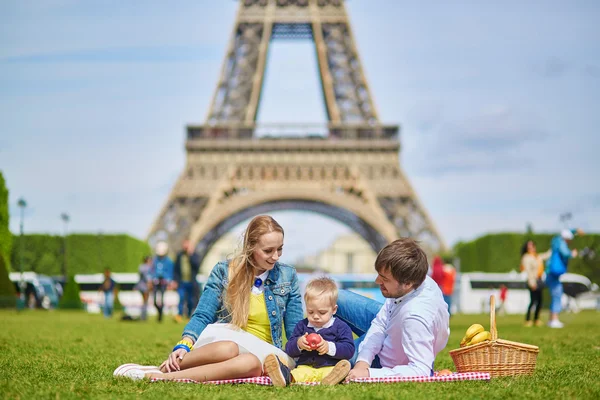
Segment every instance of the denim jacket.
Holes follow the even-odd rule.
[[[264,295],[271,328],[271,335],[275,346],[282,349],[282,322],[287,337],[291,337],[297,323],[303,319],[303,312],[298,279],[295,268],[280,262],[276,262],[274,267],[269,273],[264,285]],[[222,300],[228,284],[228,261],[221,261],[215,265],[208,279],[199,302],[191,319],[184,329],[183,336],[197,339],[207,325],[217,322],[230,322]]]

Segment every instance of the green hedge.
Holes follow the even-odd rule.
[[[143,256],[151,253],[149,245],[145,242],[124,234],[116,235],[73,234],[67,236],[67,271],[68,275],[80,274],[101,273],[108,267],[114,272],[137,272]],[[62,249],[63,237],[43,234],[24,235],[24,271],[32,271],[47,275],[61,275],[63,259]],[[19,270],[19,247],[21,238],[15,235],[13,239],[12,264],[14,269]]]
[[[0,251],[0,308],[15,308],[16,304],[16,294],[15,290],[14,285],[9,278],[8,271],[5,264],[5,258]]]
[[[507,233],[485,235],[470,242],[460,242],[454,248],[456,256],[460,259],[461,272],[468,272],[478,271],[485,272],[506,272],[520,269],[520,253],[522,245],[526,240],[531,239],[536,242],[538,252],[549,250],[551,240],[554,235],[548,234]],[[594,282],[600,283],[600,234],[587,234],[583,236],[578,236],[571,242],[570,247],[580,250],[589,247],[597,253],[594,258],[586,257],[577,257],[569,262],[569,272],[585,275]]]
[[[6,186],[2,172],[0,170],[0,257],[4,256],[5,268],[10,271],[10,257],[12,246],[12,236],[9,229],[9,208],[8,206],[9,192]]]
[[[79,287],[75,281],[73,274],[68,279],[65,287],[63,295],[60,300],[59,307],[61,309],[66,309],[79,310],[83,309],[83,304],[80,298],[80,292]]]

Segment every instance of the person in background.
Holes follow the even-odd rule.
[[[152,256],[145,256],[143,259],[143,263],[139,266],[138,270],[139,274],[139,280],[134,289],[139,291],[141,293],[143,301],[142,303],[140,319],[145,321],[147,318],[147,305],[152,284],[151,278],[152,264]]]
[[[444,264],[442,271],[442,281],[441,288],[444,300],[448,306],[448,313],[451,315],[452,298],[455,285],[456,277],[456,271],[455,267],[451,264],[447,263],[448,264]]]
[[[539,318],[540,311],[542,308],[543,276],[544,270],[544,261],[550,257],[551,251],[540,254],[537,253],[536,245],[533,240],[528,240],[523,244],[521,251],[521,270],[526,273],[527,280],[527,284],[530,294],[530,303],[527,309],[525,323],[525,327],[537,326],[541,326],[542,322]],[[531,319],[531,311],[535,308],[533,321]]]
[[[102,291],[104,295],[104,306],[103,311],[105,318],[110,318],[112,315],[114,307],[114,300],[116,293],[116,283],[111,276],[111,272],[109,268],[105,268],[104,273],[104,280],[99,289],[99,291]]]
[[[177,288],[179,299],[178,313],[175,317],[175,321],[178,323],[182,322],[184,314],[184,306],[187,306],[186,315],[189,320],[197,302],[195,295],[199,290],[196,278],[199,271],[200,265],[200,258],[194,249],[190,244],[190,240],[185,239],[182,244],[182,249],[177,255],[174,268],[173,280]]]
[[[168,256],[168,246],[166,242],[159,242],[156,246],[156,255],[153,259],[151,277],[152,275],[152,285],[154,301],[154,304],[158,312],[158,322],[162,322],[164,303],[164,296],[165,292],[171,283],[173,276],[173,262]]]
[[[561,302],[563,291],[563,286],[560,280],[560,276],[566,272],[568,267],[568,263],[571,258],[577,257],[578,253],[576,249],[571,250],[568,245],[573,239],[575,234],[583,235],[583,231],[579,229],[577,230],[571,230],[565,229],[558,235],[554,237],[551,242],[551,255],[548,262],[546,270],[546,285],[550,292],[551,297],[550,312],[551,314],[548,326],[552,328],[561,328],[565,325],[559,320],[559,315],[562,310],[562,306]]]
[[[444,263],[439,255],[436,255],[433,261],[431,271],[432,269],[431,277],[438,285],[441,289],[442,287],[444,276]]]
[[[505,284],[501,284],[500,286],[499,295],[500,304],[497,311],[498,315],[503,315],[506,313],[505,306],[507,295],[508,289],[506,285]]]

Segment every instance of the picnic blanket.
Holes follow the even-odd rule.
[[[490,373],[470,372],[468,373],[454,373],[450,375],[438,376],[397,377],[373,378],[361,378],[352,380],[351,383],[388,383],[411,382],[448,382],[474,380],[490,380]],[[272,385],[270,378],[262,375],[261,377],[234,379],[200,382],[190,379],[174,379],[170,380],[162,378],[152,378],[149,382],[157,382],[166,381],[183,383],[208,384],[212,384],[216,385],[227,384],[250,383],[260,385]],[[294,383],[293,385],[319,385],[319,382]]]

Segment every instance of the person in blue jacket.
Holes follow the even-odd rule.
[[[559,319],[559,315],[562,309],[561,301],[563,293],[563,286],[560,277],[567,271],[569,259],[577,257],[578,253],[576,249],[571,250],[567,244],[573,239],[575,234],[583,234],[582,230],[571,230],[565,229],[558,235],[554,237],[551,242],[551,255],[546,267],[546,286],[548,287],[551,297],[550,312],[551,314],[548,326],[552,328],[561,328],[565,325]]]

